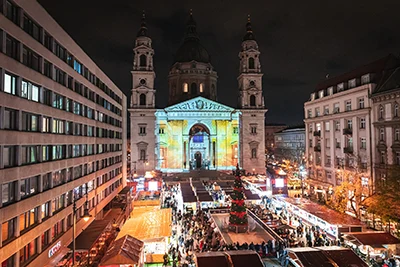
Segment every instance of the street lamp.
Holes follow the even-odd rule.
[[[73,243],[72,262],[72,266],[74,267],[75,265],[75,259],[76,235],[76,214],[77,212],[75,195],[73,191],[72,197],[73,199]],[[89,213],[88,205],[88,201],[87,186],[86,188],[86,200],[84,205],[84,209],[83,220],[87,223],[91,216]]]

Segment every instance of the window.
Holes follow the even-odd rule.
[[[256,148],[252,148],[251,151],[251,158],[254,158],[252,159],[257,158],[257,149]]]
[[[38,238],[35,239],[27,245],[21,249],[20,250],[20,266],[24,266],[28,264],[27,263],[33,256],[37,254],[37,244]]]
[[[313,146],[313,142],[312,139],[309,139],[309,147],[311,148]]]
[[[64,96],[62,96],[56,93],[53,93],[53,102],[52,106],[55,108],[57,108],[63,110],[64,106]]]
[[[238,134],[239,132],[239,127],[235,126],[233,128],[233,134]]]
[[[325,122],[325,131],[329,132],[330,130],[330,122]]]
[[[200,93],[203,93],[204,91],[204,83],[200,83],[199,89]]]
[[[340,148],[341,146],[340,139],[335,139],[336,141],[336,146],[335,144],[336,148]]]
[[[49,61],[45,60],[44,59],[43,74],[46,76],[52,79],[53,74],[51,73],[53,72],[52,69],[52,65]]]
[[[48,117],[42,117],[42,127],[41,131],[44,133],[50,133],[51,128],[50,127],[50,118]]]
[[[22,232],[32,226],[38,223],[39,215],[39,207],[34,208],[24,213],[19,216],[20,218],[19,223],[21,233]]]
[[[44,33],[44,46],[51,51],[53,51],[53,38],[49,33],[45,32]]]
[[[38,193],[38,176],[33,177],[20,180],[20,194],[21,198],[25,198],[27,197],[35,194]]]
[[[8,167],[13,167],[17,165],[17,160],[16,155],[17,157],[16,149],[17,151],[17,146],[5,146],[3,149],[3,163],[5,168]]]
[[[145,149],[141,149],[140,152],[140,160],[146,160],[146,153]]]
[[[23,22],[23,30],[33,37],[35,39],[40,42],[41,42],[41,27],[37,24],[30,18],[25,14],[24,13]]]
[[[51,181],[52,177],[52,173],[50,172],[51,173],[44,174],[42,177],[42,187],[43,191],[45,191],[49,189],[50,189]]]
[[[4,113],[4,123],[3,125],[4,129],[13,130],[18,130],[17,117],[18,119],[18,111],[16,110],[5,108]]]
[[[7,221],[2,224],[2,234],[1,239],[4,245],[4,242],[13,239],[15,236],[16,217],[12,219]]]
[[[394,140],[396,141],[400,141],[400,129],[398,128],[396,128],[394,132]]]
[[[54,172],[52,175],[53,187],[55,187],[60,185],[64,183],[66,179],[66,169],[62,169],[64,170],[59,170]]]
[[[352,107],[351,109],[351,100],[347,100],[345,103],[345,110],[347,111],[351,111]]]
[[[361,129],[365,129],[366,127],[366,119],[364,118],[360,118],[360,123],[359,128]]]
[[[312,111],[313,110],[309,109],[307,111],[307,118],[312,118]]]
[[[55,160],[61,159],[65,157],[66,151],[66,147],[61,145],[53,145],[52,148],[52,159]]]
[[[353,88],[356,87],[356,79],[353,79],[348,81],[348,86],[349,88]]]
[[[368,74],[364,75],[361,77],[361,84],[366,84],[370,82],[370,75]]]
[[[382,105],[379,106],[378,117],[379,119],[383,119],[384,117],[384,109]]]
[[[14,5],[11,1],[7,0],[6,1],[6,8],[5,13],[6,17],[12,21],[16,24],[19,25],[20,23],[19,14],[19,10],[18,6]]]
[[[4,78],[4,92],[15,95],[16,93],[16,77],[5,73]]]
[[[325,140],[326,148],[330,148],[330,139],[326,138]]]
[[[40,146],[22,146],[22,164],[29,164],[38,162],[39,158],[39,154],[40,150],[39,151]]]
[[[33,69],[39,72],[41,71],[40,63],[40,59],[41,57],[36,53],[31,50],[25,46],[23,46],[23,54],[22,63],[28,67]]]
[[[52,91],[44,88],[42,88],[42,103],[48,106],[52,106]]]
[[[22,112],[22,130],[25,131],[30,131],[35,132],[39,131],[38,121],[39,119],[38,115]]]
[[[253,57],[251,57],[248,59],[248,63],[249,69],[255,69],[255,62]]]
[[[22,83],[20,96],[23,98],[37,102],[39,102],[39,87],[27,81],[23,80]]]
[[[381,151],[380,154],[380,162],[381,164],[385,164],[386,160],[386,155],[385,151]]]
[[[65,62],[66,62],[66,55],[67,57],[66,49],[56,42],[55,43],[55,53],[57,57],[58,57]]]
[[[399,165],[400,165],[400,152],[396,152],[396,164]]]
[[[366,138],[365,137],[361,137],[360,140],[360,148],[362,149],[366,149]]]
[[[139,126],[139,135],[146,135],[146,126]]]
[[[256,96],[255,95],[251,95],[250,98],[250,106],[255,107],[256,105]]]
[[[335,114],[340,112],[340,108],[339,103],[335,103],[334,105],[333,112]]]
[[[165,134],[165,129],[160,127],[159,130],[159,134],[161,135]]]
[[[330,87],[326,90],[328,91],[328,95],[331,95],[329,96],[333,95],[333,87]]]
[[[393,113],[393,117],[397,118],[399,114],[399,106],[396,102],[394,105]]]
[[[10,182],[8,183],[2,184],[2,189],[1,187],[2,193],[2,203],[3,205],[7,204],[12,203],[16,200],[16,195],[17,183],[15,180],[14,182]]]
[[[344,83],[341,83],[337,85],[337,91],[339,92],[344,90]]]
[[[311,101],[315,100],[315,93],[312,93],[311,96]]]
[[[379,134],[380,138],[380,141],[384,141],[385,139],[385,128],[380,128],[379,133],[380,131],[380,136]]]
[[[365,105],[364,98],[359,98],[358,101],[358,105],[359,109],[361,109],[365,108]]]
[[[76,60],[74,58],[74,70],[80,74],[82,74],[82,64]]]
[[[324,115],[328,115],[329,113],[329,106],[327,105],[328,106],[324,106]]]
[[[81,115],[82,105],[79,103],[74,101],[73,104],[73,112],[74,114]]]
[[[64,134],[64,129],[65,121],[57,119],[53,119],[52,124],[52,133],[60,134]]]
[[[41,205],[42,217],[42,219],[46,218],[50,216],[50,202],[48,202],[46,203]]]
[[[61,84],[62,85],[66,86],[66,73],[58,68],[56,66],[55,68],[55,81]]]
[[[141,106],[145,106],[146,104],[146,95],[142,93],[139,98],[140,98],[140,104]]]
[[[184,93],[188,93],[188,84],[187,83],[183,83],[183,91]]]
[[[315,108],[315,116],[318,117],[320,116],[320,108]]]
[[[140,67],[146,67],[147,65],[147,59],[146,55],[142,54],[142,56],[141,54],[139,59],[140,63]]]
[[[257,134],[257,126],[252,126],[250,127],[251,133],[252,134]]]
[[[347,129],[352,129],[352,119],[348,119],[347,122]]]
[[[323,98],[324,96],[324,90],[320,90],[319,93],[319,98]]]
[[[17,60],[21,59],[20,58],[19,51],[19,42],[7,34],[6,37],[6,55]]]

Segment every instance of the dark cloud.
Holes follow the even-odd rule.
[[[263,88],[268,111],[267,116],[268,122],[279,122],[295,124],[303,120],[303,105],[318,82],[324,79],[328,73],[332,76],[347,71],[393,52],[399,52],[400,42],[400,17],[397,13],[400,8],[400,1],[385,0],[378,3],[364,0],[308,1],[272,1],[257,0],[239,1],[217,0],[192,1],[182,0],[169,1],[161,0],[134,1],[130,0],[69,0],[67,4],[52,0],[38,0],[58,22],[94,60],[113,81],[129,96],[131,87],[132,49],[139,26],[142,10],[146,10],[147,21],[149,32],[152,37],[155,56],[154,60],[156,72],[157,105],[165,107],[168,92],[167,83],[168,71],[173,62],[173,57],[183,38],[184,24],[188,15],[188,10],[192,7],[202,44],[208,50],[212,58],[212,63],[218,74],[218,99],[224,104],[235,106],[237,101],[237,79],[239,64],[238,55],[242,38],[244,34],[247,14],[251,14],[254,32],[261,51],[262,68],[264,73]]]

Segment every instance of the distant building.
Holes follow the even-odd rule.
[[[392,123],[388,123],[383,127],[385,120],[392,120],[396,105],[395,99],[385,99],[377,95],[374,101],[378,103],[378,98],[383,103],[373,107],[374,112],[371,112],[372,102],[369,97],[375,90],[377,84],[382,84],[388,79],[391,69],[399,63],[399,59],[392,55],[383,58],[341,75],[326,80],[317,85],[316,89],[311,95],[310,100],[304,104],[306,135],[306,152],[308,172],[312,183],[319,185],[323,189],[327,189],[329,185],[337,185],[341,183],[341,174],[335,170],[344,168],[349,171],[359,171],[369,180],[369,185],[372,185],[372,172],[373,160],[377,161],[377,156],[370,157],[381,151],[378,161],[382,158],[383,165],[387,163],[388,150],[393,150],[387,146],[393,142],[377,142],[382,145],[377,148],[374,144],[376,139],[392,139],[394,132],[390,131]],[[371,127],[374,121],[378,123],[374,132]],[[389,162],[393,162],[391,153]],[[377,115],[379,119],[375,119]]]
[[[286,128],[287,126],[284,124],[266,124],[265,127],[265,148],[268,149],[272,148],[273,149],[275,145],[274,134],[275,133],[280,131]]]
[[[275,142],[274,156],[277,160],[281,160],[286,159],[298,163],[302,162],[303,157],[305,152],[305,130],[304,125],[300,126],[287,128],[274,134]]]

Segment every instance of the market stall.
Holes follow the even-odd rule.
[[[158,262],[162,262],[162,257],[168,249],[169,238],[171,235],[171,228],[172,220],[171,216],[172,212],[171,209],[160,209],[157,207],[152,206],[148,207],[135,207],[131,215],[131,218],[127,220],[117,237],[117,239],[129,235],[144,242],[145,263]]]
[[[143,266],[144,262],[144,243],[141,241],[129,235],[127,235],[110,243],[110,246],[106,252],[99,265],[99,267],[117,267],[132,266],[139,267]]]

